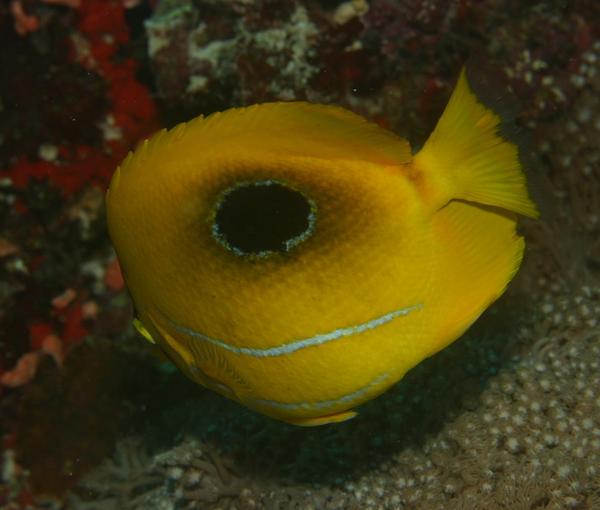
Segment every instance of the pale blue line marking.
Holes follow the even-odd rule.
[[[289,403],[264,399],[252,399],[251,403],[268,406],[273,408],[282,409],[290,411],[299,410],[311,410],[316,409],[323,410],[327,410],[339,404],[351,404],[367,393],[371,388],[380,384],[388,378],[388,372],[378,376],[368,384],[352,392],[335,399],[312,402],[303,402]]]
[[[240,355],[246,355],[256,357],[275,357],[290,354],[304,348],[321,345],[325,343],[361,333],[381,326],[399,317],[408,315],[410,313],[423,307],[422,303],[393,311],[363,323],[353,326],[337,329],[328,333],[318,334],[312,337],[297,340],[272,347],[266,348],[254,348],[233,346],[220,339],[213,338],[182,325],[176,323],[167,318],[176,330],[180,332],[222,348],[230,352]],[[247,341],[244,343],[255,343]]]

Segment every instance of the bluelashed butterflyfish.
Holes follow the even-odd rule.
[[[357,415],[353,408],[387,390],[418,363],[455,341],[504,290],[521,263],[525,241],[516,231],[518,215],[537,217],[537,210],[528,193],[516,146],[499,134],[500,117],[477,100],[463,71],[441,118],[425,145],[413,155],[406,140],[340,107],[299,102],[277,102],[227,110],[161,131],[141,144],[115,171],[106,197],[109,231],[138,315],[135,323],[146,339],[155,344],[192,380],[256,411],[300,426],[343,421]]]

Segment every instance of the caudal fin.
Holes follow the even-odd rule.
[[[539,216],[538,210],[528,194],[525,175],[520,164],[517,147],[501,136],[498,131],[501,119],[498,115],[478,101],[468,83],[464,68],[449,102],[435,129],[422,149],[415,155],[413,165],[430,184],[439,206],[452,199],[461,199],[501,208],[534,218]]]

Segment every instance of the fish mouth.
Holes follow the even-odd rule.
[[[215,338],[173,321],[163,313],[159,312],[171,325],[177,331],[188,336],[208,343],[238,355],[250,356],[259,358],[276,357],[290,354],[305,348],[317,346],[359,334],[382,326],[399,317],[408,315],[413,312],[423,308],[422,302],[408,307],[397,309],[364,322],[355,325],[340,328],[327,332],[317,334],[311,337],[303,338],[282,343],[273,347],[263,348],[240,347],[231,344],[221,339]]]

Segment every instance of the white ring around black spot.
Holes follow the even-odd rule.
[[[307,196],[292,185],[283,181],[272,179],[266,179],[254,181],[241,181],[226,189],[221,192],[218,197],[213,208],[210,218],[212,236],[219,244],[229,251],[241,257],[256,258],[260,259],[268,257],[276,253],[288,252],[310,237],[313,233],[315,228],[317,212],[317,208],[314,200]],[[306,226],[304,230],[286,239],[281,239],[281,244],[279,249],[259,249],[247,251],[233,244],[225,233],[221,231],[217,219],[219,212],[227,200],[235,192],[245,188],[250,188],[271,187],[283,188],[290,192],[299,196],[307,203],[307,213],[305,218]]]

